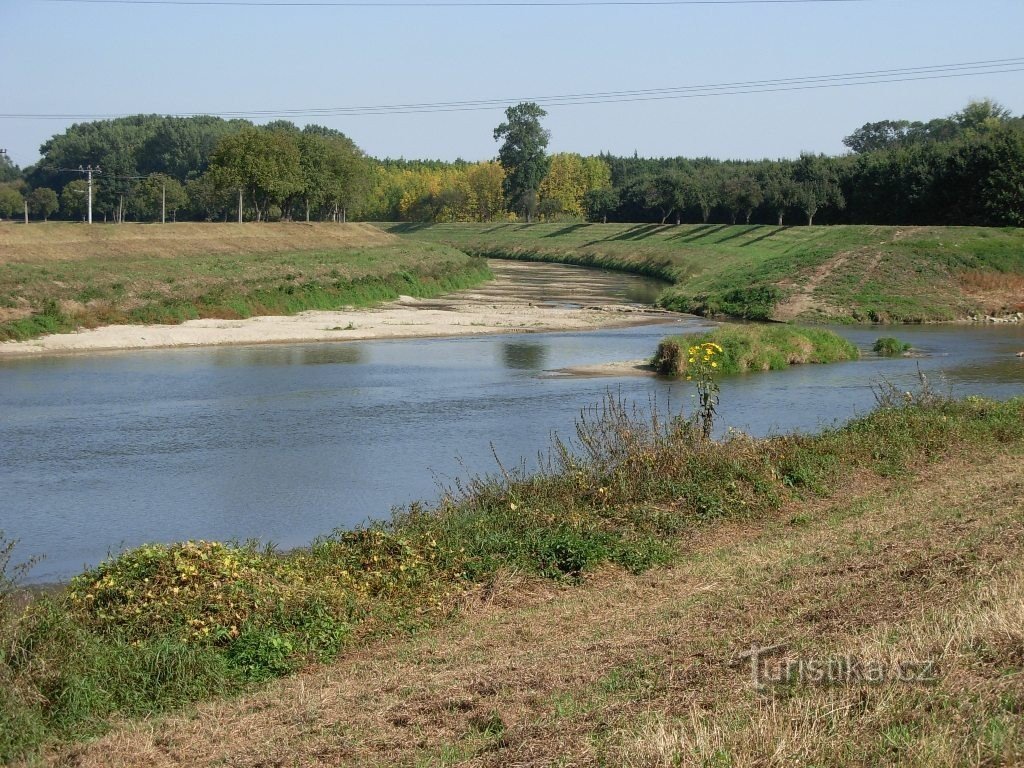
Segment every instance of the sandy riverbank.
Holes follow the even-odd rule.
[[[482,288],[429,301],[406,297],[376,308],[329,311],[310,311],[291,316],[263,316],[241,320],[207,319],[193,320],[177,325],[113,325],[66,334],[56,334],[27,341],[0,343],[0,358],[99,351],[205,346],[337,341],[454,336],[496,333],[587,330],[669,320],[677,315],[634,304],[625,303],[608,294],[605,275],[562,266],[503,262],[492,265],[497,278]]]

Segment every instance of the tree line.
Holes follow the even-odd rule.
[[[300,128],[285,120],[258,126],[243,120],[142,116],[76,124],[41,146],[42,160],[23,171],[0,156],[0,217],[19,216],[26,205],[36,218],[83,219],[87,185],[78,168],[100,167],[94,186],[94,216],[106,221],[201,220],[253,220],[489,221],[502,220],[743,223],[823,223],[941,225],[1024,225],[1024,121],[991,100],[972,102],[954,115],[925,122],[886,120],[863,125],[843,140],[850,153],[840,156],[805,154],[796,159],[750,161],[547,153],[549,134],[543,127],[544,109],[529,103],[510,107],[493,137],[501,143],[496,159],[482,162],[373,159],[341,132],[316,125]]]

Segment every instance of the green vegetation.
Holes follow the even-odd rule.
[[[702,345],[717,345],[721,352],[716,358],[714,367],[722,373],[731,374],[753,371],[781,370],[793,364],[816,363],[828,363],[859,359],[859,352],[856,346],[834,332],[828,330],[774,325],[737,325],[721,327],[707,333],[669,337],[659,343],[651,364],[661,373],[675,375],[688,374],[695,356],[693,350]]]
[[[29,339],[39,335],[115,323],[177,323],[200,317],[238,318],[271,314],[286,315],[312,309],[338,309],[345,306],[367,306],[406,295],[429,297],[478,284],[491,277],[485,262],[442,245],[404,242],[362,225],[307,227],[294,225],[173,225],[146,228],[92,227],[93,242],[83,237],[86,227],[9,227],[10,231],[28,239],[11,239],[11,246],[0,259],[0,341]],[[309,250],[291,250],[304,244]]]
[[[873,346],[873,351],[883,356],[899,356],[910,350],[911,346],[909,343],[903,342],[893,337],[880,337],[875,342]]]
[[[889,393],[875,413],[815,436],[793,435],[756,440],[737,435],[721,443],[700,440],[695,420],[646,418],[612,399],[582,420],[573,447],[556,441],[548,469],[532,476],[511,472],[468,480],[432,510],[414,504],[387,522],[364,530],[331,534],[304,550],[279,554],[244,545],[199,542],[136,548],[75,579],[66,590],[40,596],[24,609],[10,610],[0,649],[0,757],[10,759],[48,740],[82,737],[100,732],[112,714],[141,715],[179,707],[192,700],[228,692],[334,655],[376,637],[417,630],[451,616],[459,602],[510,570],[571,583],[609,562],[636,573],[674,558],[683,536],[702,523],[729,518],[758,519],[797,499],[827,495],[853,472],[897,479],[960,451],[979,452],[1024,441],[1024,402],[948,401],[925,392],[916,397]]]
[[[548,114],[535,103],[523,103],[506,109],[506,122],[501,123],[494,131],[494,140],[503,140],[498,157],[505,174],[503,189],[510,210],[530,222],[538,209],[538,191],[549,171],[550,161],[545,152],[549,140],[550,132],[542,128],[540,120]]]
[[[660,305],[678,311],[753,319],[894,323],[955,320],[976,313],[1000,313],[1024,310],[1019,285],[1024,277],[1024,229],[944,228],[837,226],[822,228],[712,225],[482,224],[459,223],[430,225],[394,224],[387,229],[408,238],[446,243],[474,255],[576,264],[622,270],[662,278],[675,284],[661,296]]]
[[[42,145],[43,160],[25,171],[0,163],[0,217],[15,201],[11,191],[24,196],[41,187],[59,191],[62,217],[81,217],[80,175],[63,170],[91,165],[105,170],[96,177],[96,215],[105,220],[160,220],[153,186],[170,191],[183,220],[226,220],[237,216],[238,190],[243,189],[243,215],[252,220],[311,220],[432,221],[582,220],[630,222],[785,223],[1017,226],[1024,224],[1024,120],[991,100],[980,100],[951,115],[922,123],[891,119],[865,125],[844,139],[853,154],[840,157],[806,154],[795,160],[723,161],[707,158],[582,155],[568,152],[545,157],[547,135],[539,123],[544,111],[531,102],[510,107],[494,138],[503,141],[497,162],[368,159],[344,134],[315,124],[302,128],[282,119],[257,127],[247,121],[143,115],[74,125]]]

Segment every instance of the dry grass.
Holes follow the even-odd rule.
[[[53,222],[26,226],[0,222],[0,265],[16,262],[47,260],[60,261],[90,258],[157,257],[175,257],[331,250],[395,244],[399,239],[368,224],[291,223],[231,224],[202,223],[95,225],[90,227],[79,223]]]
[[[972,270],[964,273],[959,277],[964,293],[980,301],[984,310],[996,315],[1000,314],[1024,311],[1024,275],[990,271]]]
[[[280,681],[254,696],[202,705],[194,714],[125,725],[91,744],[65,747],[47,755],[50,764],[84,766],[567,765],[685,766],[882,765],[1000,765],[1024,761],[1024,674],[1024,461],[1009,450],[1001,455],[951,458],[909,479],[884,481],[867,471],[855,474],[831,500],[792,503],[772,520],[720,523],[698,531],[685,545],[680,565],[635,576],[606,569],[581,588],[562,588],[506,574],[479,595],[464,619],[420,636],[366,649],[332,666]],[[911,684],[816,686],[780,685],[758,694],[740,653],[752,644],[781,647],[782,658],[851,654],[883,661],[936,659],[939,681],[931,687]]]

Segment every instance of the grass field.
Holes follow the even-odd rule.
[[[443,245],[402,240],[367,225],[246,224],[94,225],[52,223],[26,226],[0,225],[0,341],[29,339],[38,335],[118,323],[176,323],[200,317],[241,318],[262,314],[291,314],[306,310],[369,305],[405,294],[425,297],[478,284],[490,276],[483,261]]]
[[[1024,229],[852,226],[794,227],[705,225],[547,224],[456,224],[388,224],[388,231],[408,238],[441,242],[483,256],[543,260],[608,267],[661,277],[675,284],[661,298],[663,306],[681,311],[759,319],[846,322],[919,322],[956,320],[975,314],[1006,314],[1024,311]]]
[[[785,765],[797,760],[822,764],[994,764],[1021,755],[1024,530],[1019,512],[1024,496],[1024,402],[954,401],[899,393],[876,412],[820,435],[702,441],[686,420],[656,424],[611,400],[579,428],[580,455],[554,447],[554,462],[546,473],[476,478],[433,511],[414,505],[380,528],[327,536],[311,548],[280,555],[245,546],[199,543],[134,549],[19,610],[6,593],[12,621],[0,625],[0,757],[30,756],[49,743],[48,760],[75,765],[288,764],[417,765],[550,763],[568,755],[578,765]],[[752,643],[815,656],[853,653],[879,661],[939,659],[937,684],[825,687],[782,681],[768,699],[748,687],[749,671],[735,658]],[[195,714],[117,727],[123,716],[149,716],[221,695],[242,693],[250,697],[205,705]],[[312,671],[259,695],[253,686],[300,669]],[[115,727],[114,733],[88,746],[72,743]]]

